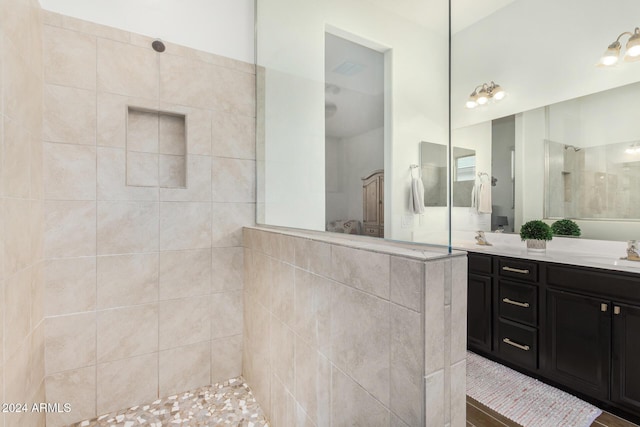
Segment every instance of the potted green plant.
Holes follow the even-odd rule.
[[[520,236],[522,240],[527,242],[527,249],[533,251],[546,251],[546,242],[553,239],[553,234],[550,226],[541,220],[533,220],[527,222],[520,227]]]
[[[569,236],[580,237],[581,233],[580,227],[573,221],[569,219],[561,219],[551,224],[551,229],[554,235],[561,236]]]

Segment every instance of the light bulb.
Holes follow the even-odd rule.
[[[636,147],[634,151],[636,154],[640,154],[640,147]]]
[[[606,66],[611,66],[617,63],[621,47],[620,43],[616,41],[609,46],[603,55],[600,60],[599,65]]]
[[[626,45],[626,51],[624,59],[629,62],[632,61],[640,61],[640,29],[636,28],[633,35],[630,38]]]
[[[498,86],[498,91],[493,94],[493,98],[494,98],[497,100],[502,100],[505,96],[506,95],[503,89],[499,87]]]
[[[483,87],[478,93],[476,98],[476,102],[480,105],[483,105],[487,103],[488,101],[488,94],[485,88]]]
[[[625,148],[625,153],[628,154],[633,154],[635,153],[635,149],[633,148],[627,148],[626,150]]]
[[[476,107],[478,105],[476,101],[471,99],[469,99],[466,103],[466,107],[470,109],[472,109]]]

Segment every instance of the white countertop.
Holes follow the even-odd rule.
[[[476,245],[474,237],[476,233],[460,233],[454,236],[452,246],[459,250],[540,261],[588,267],[611,270],[628,272],[640,274],[640,262],[619,259],[626,255],[627,242],[604,241],[575,238],[555,238],[547,243],[547,250],[543,252],[528,251],[525,244],[517,234],[488,233],[484,233],[491,246]]]

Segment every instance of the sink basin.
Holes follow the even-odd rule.
[[[640,262],[634,261],[625,260],[618,258],[607,257],[591,256],[583,256],[585,257],[580,256],[579,259],[589,263],[601,264],[615,266],[620,266],[640,268]]]

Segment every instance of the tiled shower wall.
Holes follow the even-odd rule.
[[[466,257],[423,251],[424,247],[395,247],[391,244],[368,239],[351,240],[326,233],[287,232],[264,228],[247,228],[244,235],[245,253],[245,306],[243,373],[274,427],[309,426],[387,426],[391,427],[436,426],[466,426]]]
[[[44,332],[42,296],[43,282],[42,244],[43,240],[42,217],[43,184],[42,179],[42,19],[41,10],[37,0],[0,0],[0,116],[0,402],[29,404],[44,402]],[[6,413],[0,414],[0,426],[44,426],[44,413]]]
[[[162,55],[152,50],[150,38],[47,12],[44,16],[44,258],[46,393],[49,402],[71,402],[72,413],[48,413],[47,426],[57,426],[152,400],[241,374],[243,261],[242,226],[254,224],[255,200],[255,66],[167,43],[167,49]],[[186,116],[186,188],[163,188],[152,181],[148,186],[127,186],[127,144],[127,107]]]

